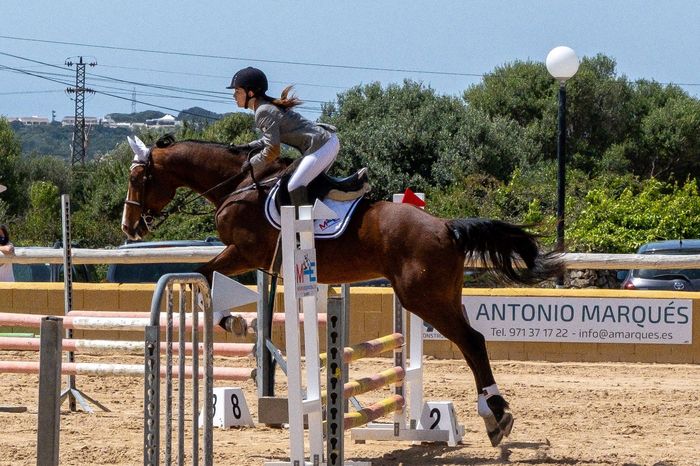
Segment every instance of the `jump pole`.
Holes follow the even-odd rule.
[[[62,342],[62,351],[84,351],[90,353],[111,353],[117,351],[121,351],[129,353],[143,353],[143,342],[137,341],[99,340],[67,339]],[[237,357],[253,356],[254,343],[213,343],[214,355]],[[40,347],[40,342],[39,338],[17,337],[0,337],[0,349],[20,351],[38,351]],[[191,355],[193,351],[193,346],[191,342],[185,342],[185,355]],[[166,342],[161,342],[161,351],[165,351],[167,346]],[[199,343],[199,350],[204,351],[204,345]],[[179,347],[173,347],[174,352],[179,354]]]

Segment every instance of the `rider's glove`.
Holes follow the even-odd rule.
[[[254,170],[254,174],[258,173],[266,164],[265,160],[261,156],[261,154],[254,155],[249,161],[244,162],[241,168],[241,173],[246,172],[252,169]]]

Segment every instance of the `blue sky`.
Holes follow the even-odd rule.
[[[342,2],[291,0],[172,2],[147,2],[127,0],[100,2],[45,0],[23,1],[5,0],[0,11],[0,116],[50,116],[53,109],[59,119],[74,112],[74,104],[63,90],[74,78],[74,71],[63,64],[67,58],[81,55],[98,63],[87,70],[88,86],[112,95],[97,94],[86,98],[85,115],[100,117],[109,112],[131,113],[134,88],[137,112],[159,106],[180,110],[197,105],[219,113],[236,110],[226,88],[232,75],[239,68],[251,65],[264,69],[271,81],[271,95],[276,95],[287,84],[296,84],[297,95],[306,101],[303,111],[310,117],[318,117],[320,103],[335,99],[336,94],[355,85],[377,81],[385,84],[410,79],[423,82],[443,94],[458,95],[497,66],[517,60],[543,61],[551,48],[563,44],[573,48],[580,57],[602,53],[615,58],[619,75],[683,84],[684,90],[700,97],[700,3],[694,0],[638,1],[595,0],[591,1],[478,0],[417,2],[365,0]],[[41,75],[60,82],[38,78],[25,73]]]

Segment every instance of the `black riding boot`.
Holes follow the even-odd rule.
[[[308,195],[308,189],[306,186],[302,186],[289,192],[291,204],[296,207],[297,213],[299,207],[305,205],[309,205],[310,203]]]
[[[303,186],[289,192],[291,204],[296,208],[296,213],[298,216],[298,207],[311,204],[310,203],[308,195],[308,190],[306,186]],[[279,234],[277,243],[270,270],[271,273],[280,274],[282,260],[281,243],[281,234]]]

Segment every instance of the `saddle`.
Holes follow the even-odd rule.
[[[346,202],[351,201],[359,198],[371,190],[368,178],[368,169],[365,166],[353,174],[344,178],[338,178],[329,176],[325,172],[316,177],[308,186],[308,191],[309,201],[312,206],[317,199],[323,200],[330,199],[335,201]],[[288,182],[295,170],[297,165],[296,161],[285,174],[281,178],[275,201],[276,206],[279,211],[280,206],[291,205],[291,202],[288,189]]]
[[[364,194],[370,190],[367,174],[367,169],[363,168],[356,173],[346,178],[338,179],[322,174],[311,182],[308,187],[309,204],[315,204],[317,199],[321,200],[328,209],[334,213],[334,218],[314,220],[314,234],[317,239],[334,239],[340,237],[348,226],[353,213],[363,198]],[[293,163],[287,171],[271,189],[265,203],[264,210],[266,218],[275,229],[281,229],[280,206],[292,205],[288,189],[288,181],[295,167]]]

